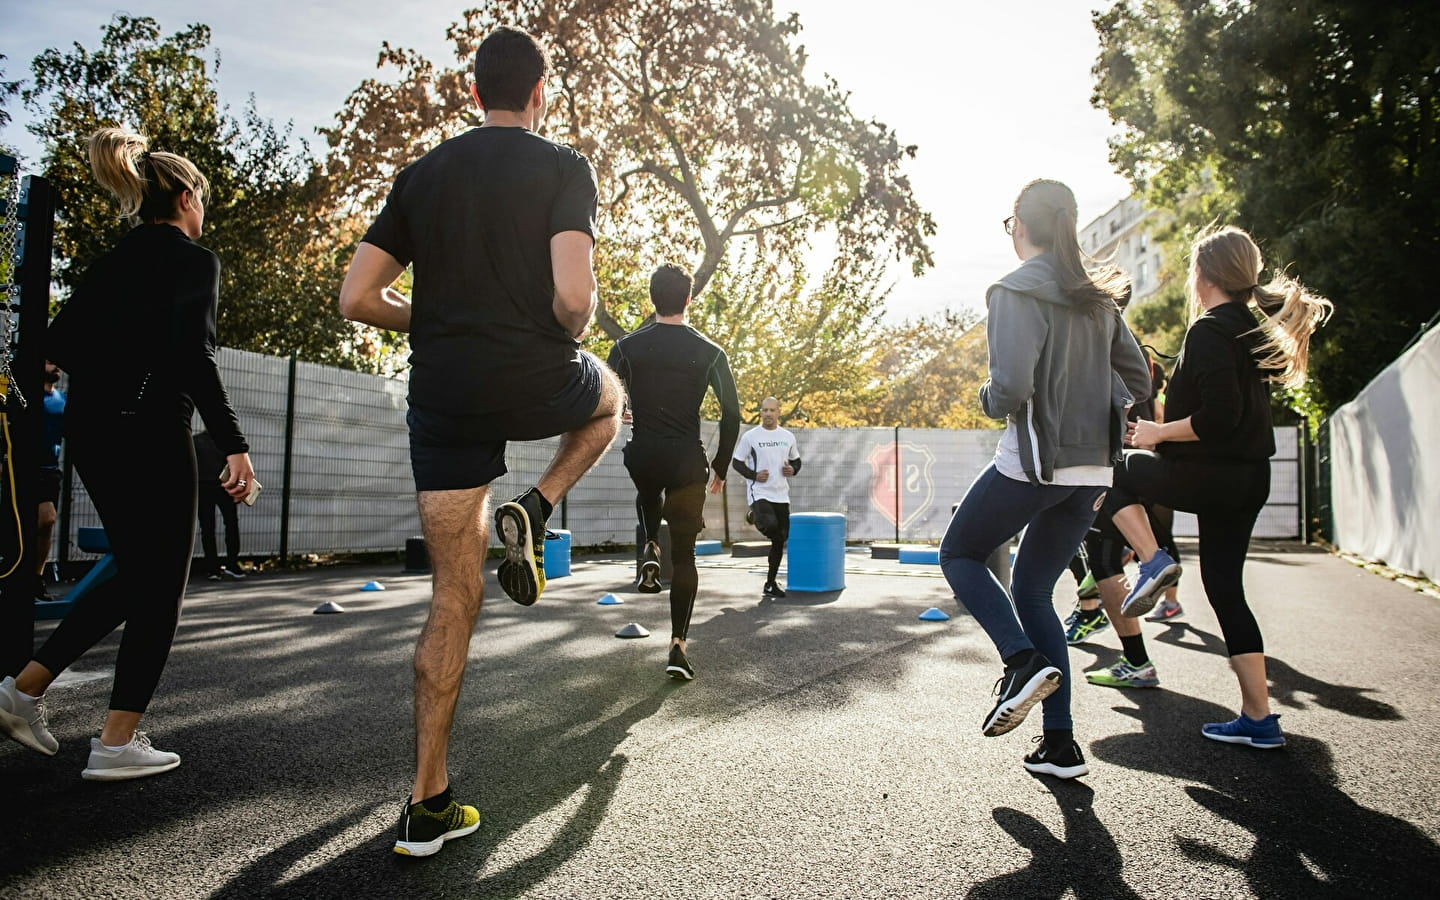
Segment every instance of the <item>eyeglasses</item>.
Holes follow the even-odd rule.
[[[1006,234],[1009,235],[1013,235],[1014,231],[1014,226],[1016,222],[1016,217],[1013,215],[1002,220],[1002,225]]]

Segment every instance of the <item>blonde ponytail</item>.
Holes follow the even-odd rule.
[[[173,218],[175,211],[175,198],[188,189],[204,203],[208,200],[209,185],[207,178],[188,160],[173,153],[148,151],[148,137],[118,128],[108,127],[97,130],[88,140],[88,149],[91,168],[97,182],[118,200],[122,216],[141,223]]]
[[[1308,365],[1308,343],[1313,333],[1333,313],[1333,303],[1311,292],[1298,281],[1282,273],[1265,286],[1257,283],[1264,266],[1259,248],[1249,234],[1237,228],[1227,226],[1206,231],[1196,242],[1192,256],[1192,269],[1237,302],[1253,303],[1265,316],[1256,329],[1264,338],[1255,351],[1256,362],[1262,371],[1272,373],[1270,379],[1290,389],[1304,384]]]

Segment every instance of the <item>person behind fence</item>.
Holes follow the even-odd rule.
[[[83,280],[52,322],[46,337],[46,355],[71,376],[65,424],[68,453],[103,524],[116,564],[115,576],[81,598],[21,672],[0,682],[0,726],[14,739],[44,754],[55,754],[59,744],[49,731],[42,695],[59,674],[123,623],[108,711],[99,738],[93,738],[83,779],[107,781],[136,778],[170,770],[180,765],[180,755],[156,748],[138,727],[163,672],[175,634],[190,568],[196,518],[196,465],[189,427],[196,410],[226,457],[232,473],[224,488],[236,499],[246,495],[254,476],[247,445],[229,401],[215,360],[219,262],[215,254],[196,243],[203,229],[208,180],[187,158],[148,148],[146,137],[116,128],[102,128],[89,139],[90,165],[99,184],[118,199],[121,214],[138,223],[87,268]]]
[[[693,680],[694,670],[685,650],[698,584],[694,542],[702,529],[706,486],[713,495],[720,492],[738,433],[741,410],[726,351],[685,322],[693,285],[691,274],[670,264],[659,266],[650,279],[650,296],[655,309],[655,319],[614,343],[608,362],[621,379],[628,394],[633,434],[624,449],[624,462],[637,491],[636,509],[644,535],[639,591],[647,593],[661,592],[658,536],[662,518],[669,523],[672,570],[670,601],[672,630],[666,673],[677,680]],[[700,408],[708,391],[714,391],[721,413],[715,454],[707,465],[700,433]]]
[[[43,423],[43,442],[39,472],[40,488],[38,507],[35,599],[49,602],[44,575],[53,543],[53,532],[57,519],[62,480],[60,462],[66,394],[57,387],[62,373],[52,361],[46,360],[44,370]]]
[[[520,605],[533,604],[543,591],[544,525],[554,506],[608,448],[619,427],[622,389],[613,371],[578,347],[597,306],[597,287],[592,262],[598,194],[594,172],[584,156],[537,134],[545,117],[548,58],[535,37],[514,27],[497,27],[476,50],[471,96],[485,117],[481,125],[442,143],[400,172],[382,209],[353,256],[339,302],[346,318],[410,335],[409,423],[411,460],[423,533],[434,571],[432,604],[415,650],[416,778],[400,817],[395,852],[422,857],[438,852],[446,840],[473,833],[479,822],[478,810],[453,800],[446,767],[450,730],[483,588],[483,566],[488,540],[488,484],[504,474],[506,441],[532,441],[559,435],[558,449],[536,485],[498,507],[494,519],[506,551],[497,573],[501,587]],[[409,265],[414,267],[413,299],[390,287]]]
[[[1139,617],[1151,609],[1180,566],[1159,546],[1145,514],[1145,501],[1197,514],[1202,584],[1220,625],[1241,692],[1240,714],[1232,721],[1202,725],[1204,737],[1268,750],[1285,745],[1278,715],[1270,713],[1263,639],[1244,592],[1243,572],[1250,536],[1270,491],[1270,458],[1276,451],[1270,408],[1270,381],[1292,388],[1304,384],[1310,336],[1332,311],[1332,304],[1281,273],[1262,286],[1263,258],[1252,237],[1238,228],[1225,227],[1202,234],[1192,248],[1188,289],[1198,315],[1190,325],[1168,391],[1165,423],[1142,419],[1132,425],[1127,440],[1132,447],[1116,471],[1113,522],[1140,558],[1140,574],[1123,604],[1124,615]]]
[[[217,477],[222,471],[226,463],[225,456],[208,432],[200,431],[194,434],[193,440],[197,462],[198,484],[198,515],[204,559],[204,574],[209,581],[238,580],[246,577],[239,564],[240,539],[237,501],[225,491]],[[218,554],[215,514],[218,509],[223,523],[226,553],[224,564],[220,560]]]
[[[1016,729],[1036,702],[1044,702],[1043,735],[1023,762],[1025,769],[1067,778],[1087,774],[1088,768],[1072,731],[1066,637],[1052,604],[1055,584],[1080,544],[1104,497],[1121,444],[1126,406],[1148,396],[1150,378],[1142,354],[1116,306],[1127,286],[1123,273],[1113,267],[1089,268],[1077,242],[1077,204],[1070,189],[1057,181],[1037,180],[1024,186],[1003,225],[1022,264],[987,291],[989,374],[978,395],[984,414],[1007,422],[993,461],[973,482],[949,525],[940,548],[941,567],[954,593],[994,642],[1004,664],[994,707],[982,720],[982,733],[991,737]],[[985,566],[991,551],[1024,528],[1024,535],[1015,556],[1009,596]]]
[[[766,580],[762,591],[765,597],[783,598],[787,594],[778,584],[778,571],[788,539],[790,512],[788,479],[799,473],[802,463],[794,436],[779,424],[779,401],[774,397],[767,397],[761,403],[761,427],[749,429],[737,443],[732,461],[733,468],[747,480],[748,521],[771,541]]]

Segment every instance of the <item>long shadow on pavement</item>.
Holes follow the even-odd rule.
[[[1254,835],[1249,852],[1229,852],[1201,835],[1178,836],[1178,848],[1193,860],[1232,867],[1256,896],[1320,898],[1366,896],[1421,896],[1433,893],[1435,872],[1440,872],[1440,846],[1407,821],[1361,806],[1339,789],[1331,751],[1323,741],[1292,733],[1284,750],[1268,752],[1206,741],[1197,734],[1201,723],[1231,719],[1235,713],[1222,706],[1167,690],[1129,693],[1136,708],[1116,710],[1137,718],[1144,731],[1104,738],[1091,744],[1093,756],[1110,764],[1199,784],[1185,788],[1190,797],[1209,811]],[[1177,721],[1196,730],[1193,741],[1175,742],[1174,725]]]

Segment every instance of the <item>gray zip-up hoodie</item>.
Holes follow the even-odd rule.
[[[1052,482],[1056,468],[1113,465],[1123,450],[1126,407],[1150,397],[1151,377],[1146,361],[1119,311],[1096,318],[1076,308],[1057,283],[1053,256],[1046,252],[1027,261],[987,291],[988,320],[989,378],[979,391],[982,410],[993,419],[1006,419],[1016,427],[1023,470],[1032,483]]]

